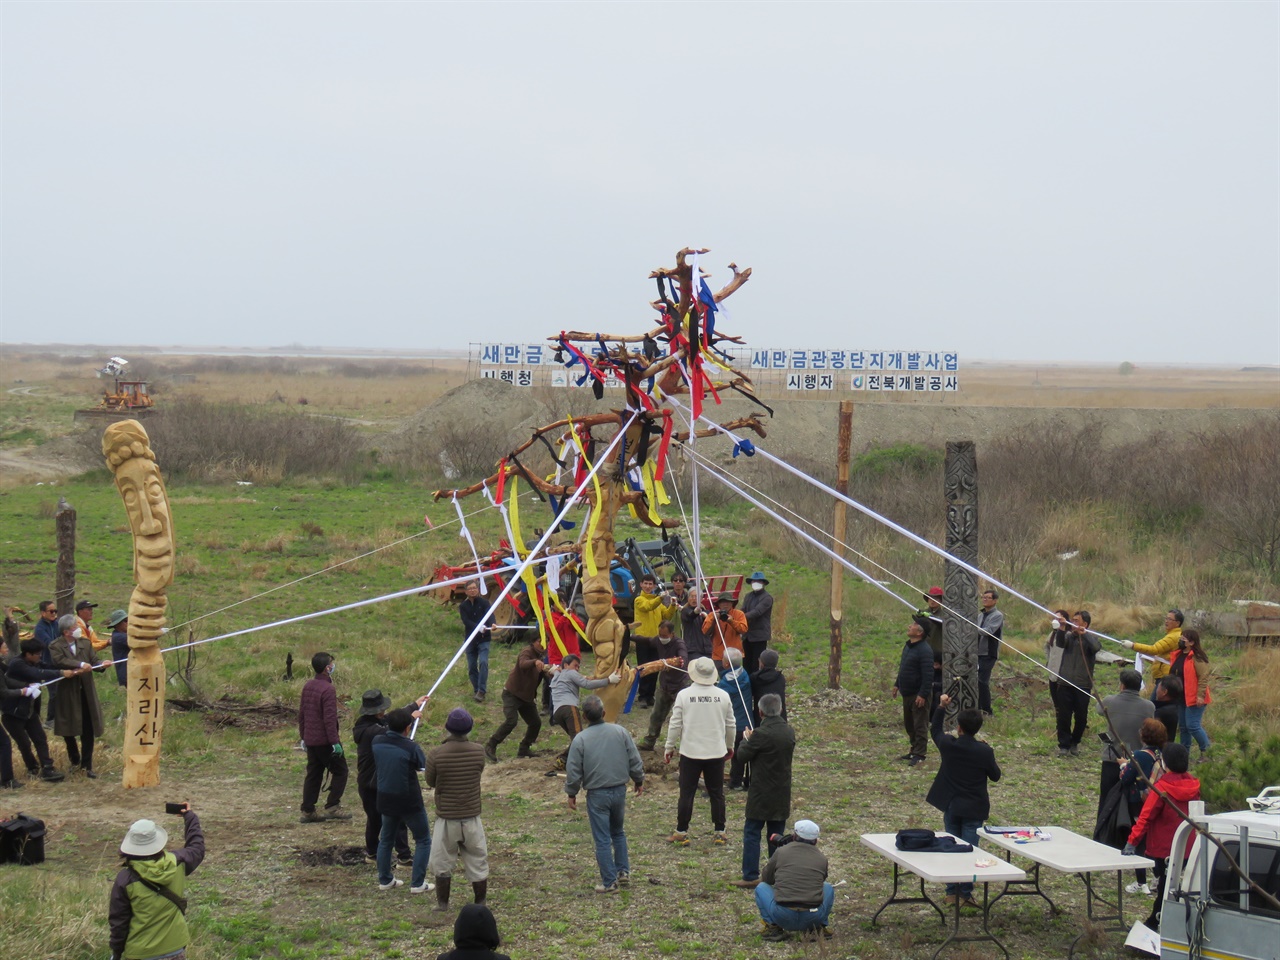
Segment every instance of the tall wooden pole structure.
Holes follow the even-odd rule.
[[[945,617],[943,627],[943,692],[951,692],[955,710],[978,707],[977,659],[978,649],[978,596],[976,576],[948,559],[945,564]],[[978,556],[978,482],[975,444],[971,441],[949,441],[946,445],[944,476],[944,496],[946,504],[946,551],[969,565],[976,565]]]
[[[841,684],[843,633],[842,629],[843,609],[843,565],[833,558],[832,567],[831,594],[830,646],[828,678],[828,689],[839,689]],[[846,400],[840,403],[838,427],[837,462],[838,470],[836,488],[840,494],[847,495],[848,490],[853,402]],[[843,557],[846,529],[846,505],[843,500],[836,499],[833,522],[833,548]]]
[[[58,553],[55,575],[55,604],[59,616],[74,613],[76,583],[75,549],[76,541],[76,512],[65,499],[60,497],[55,514],[55,524]]]

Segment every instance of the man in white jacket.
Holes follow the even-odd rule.
[[[672,710],[665,749],[665,762],[670,763],[679,746],[679,794],[676,829],[668,841],[679,846],[689,846],[688,826],[692,816],[694,795],[700,777],[704,777],[710,800],[715,844],[724,845],[727,841],[725,832],[726,808],[724,789],[724,764],[732,757],[736,726],[730,696],[715,686],[719,674],[713,660],[704,657],[693,660],[688,671],[693,684],[678,693]]]

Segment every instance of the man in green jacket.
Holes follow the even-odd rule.
[[[760,832],[765,829],[770,858],[776,851],[775,837],[783,833],[790,810],[792,763],[796,739],[794,731],[781,717],[782,701],[778,694],[766,694],[758,703],[762,721],[756,729],[747,728],[737,752],[738,757],[751,764],[751,779],[747,794],[742,849],[742,879],[731,882],[736,886],[752,889],[759,884]]]
[[[184,847],[174,852],[165,851],[168,832],[150,820],[138,820],[130,827],[119,849],[126,862],[118,874],[110,894],[109,915],[110,935],[109,944],[112,960],[142,960],[159,957],[169,960],[184,960],[190,937],[186,921],[185,879],[203,862],[205,854],[204,838],[198,818],[187,803],[181,806],[185,829]]]

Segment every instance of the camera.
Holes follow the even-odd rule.
[[[730,617],[728,611],[720,610],[722,611],[718,611],[717,615],[720,620],[725,622],[729,621]]]
[[[173,815],[183,815],[186,810],[186,804],[181,802],[165,802],[165,813]]]
[[[768,842],[775,847],[780,847],[790,843],[795,839],[793,834],[773,834],[768,837]]]

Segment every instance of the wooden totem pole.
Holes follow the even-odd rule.
[[[580,364],[583,386],[589,381],[598,399],[604,397],[604,381],[612,377],[624,386],[628,409],[564,420],[536,429],[532,437],[503,457],[494,475],[467,488],[435,491],[435,500],[466,497],[486,488],[502,489],[509,477],[523,478],[541,493],[558,499],[571,495],[577,485],[552,483],[524,466],[518,458],[548,435],[557,438],[561,450],[601,451],[625,428],[626,435],[583,496],[590,509],[576,543],[569,551],[579,554],[583,599],[588,619],[586,637],[594,652],[594,679],[621,673],[623,682],[596,690],[606,706],[606,720],[614,721],[623,708],[636,675],[688,667],[675,659],[652,661],[635,669],[621,659],[625,628],[614,607],[610,568],[616,549],[614,526],[618,511],[631,506],[640,522],[661,529],[675,528],[679,521],[660,519],[651,494],[661,480],[669,445],[686,443],[692,432],[674,430],[673,410],[662,405],[662,396],[689,394],[695,414],[700,414],[706,391],[732,390],[755,401],[749,377],[734,368],[716,344],[741,340],[714,330],[716,305],[744,284],[752,272],[731,265],[733,280],[713,295],[696,269],[696,258],[707,250],[679,251],[675,268],[659,268],[649,274],[658,283],[659,299],[650,305],[662,315],[661,325],[642,334],[622,335],[567,330],[549,338],[555,345],[557,359],[572,368]],[[756,415],[721,424],[721,430],[749,429],[764,438],[764,425]],[[718,429],[692,430],[698,438],[717,435]],[[647,483],[628,483],[648,469]],[[613,430],[606,436],[595,436],[595,430]]]
[[[169,503],[165,487],[144,427],[138,421],[128,420],[112,424],[104,431],[102,450],[124,503],[134,540],[134,567],[135,585],[128,607],[127,713],[124,747],[123,786],[130,788],[159,785],[160,779],[160,753],[163,728],[166,672],[159,643],[165,621],[166,589],[173,579],[175,544]]]
[[[951,692],[953,710],[976,708],[978,704],[978,631],[976,625],[979,614],[977,585],[975,575],[949,559],[945,564],[945,603],[948,611],[943,626],[943,690]],[[944,474],[944,495],[946,503],[946,551],[971,566],[978,563],[978,499],[976,450],[973,441],[948,441],[946,447]]]

